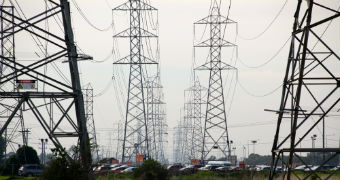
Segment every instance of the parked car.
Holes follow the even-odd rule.
[[[97,167],[95,170],[96,174],[97,173],[110,170],[111,169],[110,165],[104,165]]]
[[[337,166],[324,165],[324,166],[319,167],[321,166],[315,166],[311,167],[311,170],[314,171],[320,171],[331,170]],[[306,169],[305,171],[309,171],[309,168],[308,170]]]
[[[127,168],[120,172],[132,172],[138,167],[129,167]]]
[[[207,165],[203,167],[198,169],[199,170],[203,170],[203,171],[207,170],[214,171],[218,171],[216,169],[220,167],[224,167],[223,166],[215,165]]]
[[[41,175],[43,171],[43,167],[41,165],[37,164],[26,164],[22,166],[21,166],[18,171],[19,176],[41,176]]]
[[[226,172],[231,170],[230,167],[223,166],[221,167],[216,168],[216,171],[222,172]]]
[[[169,165],[167,168],[168,171],[179,171],[182,167],[183,169],[183,165],[179,164],[172,164],[174,165]]]
[[[203,167],[203,165],[190,165],[185,167],[184,167],[179,170],[181,173],[192,173],[197,172],[199,168]]]
[[[111,169],[112,172],[119,173],[124,170],[130,167],[126,165],[122,165],[124,166],[121,166]]]
[[[256,171],[265,171],[263,170],[268,171],[269,171],[271,167],[266,165],[259,165],[257,166],[256,167]]]
[[[308,171],[311,167],[312,169],[312,165],[301,165],[295,168],[294,169],[294,170],[301,171]]]
[[[330,170],[335,171],[340,169],[340,166],[336,166],[338,167],[334,167],[333,169]]]
[[[109,166],[111,167],[109,168],[113,169],[117,167],[123,166],[120,164],[114,164]]]

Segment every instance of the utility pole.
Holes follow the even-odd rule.
[[[209,48],[209,61],[201,66],[194,69],[198,71],[207,70],[210,74],[209,79],[208,94],[206,104],[206,109],[204,122],[203,139],[203,145],[201,153],[201,160],[206,160],[211,156],[218,156],[218,154],[222,154],[222,158],[230,159],[231,153],[231,148],[229,142],[229,137],[227,123],[223,84],[222,71],[227,70],[231,70],[235,71],[237,69],[222,61],[222,48],[228,47],[233,48],[237,46],[224,39],[225,33],[222,26],[226,26],[232,24],[236,24],[236,22],[231,20],[227,17],[222,16],[221,13],[220,1],[216,0],[212,0],[211,8],[208,17],[202,19],[195,23],[194,22],[195,27],[198,25],[205,25],[205,27],[209,28],[209,38],[194,45],[194,48]]]
[[[334,5],[330,5],[331,1],[311,0],[306,1],[298,0],[296,10],[294,16],[294,22],[292,34],[291,43],[282,92],[280,107],[278,111],[278,118],[272,151],[272,164],[269,179],[273,180],[276,174],[277,165],[281,162],[287,166],[286,180],[295,179],[293,170],[295,160],[300,159],[299,153],[330,153],[332,155],[321,162],[320,167],[326,164],[331,160],[339,157],[340,151],[340,147],[315,148],[314,141],[315,137],[312,137],[313,148],[303,147],[302,142],[311,136],[327,115],[339,105],[340,97],[338,92],[340,87],[339,82],[340,76],[336,67],[340,66],[340,59],[338,47],[333,45],[339,44],[339,40],[330,38],[323,37],[331,23],[339,23],[340,11],[333,9]],[[309,171],[298,177],[300,179],[307,179],[316,173],[319,168],[314,171]],[[284,155],[288,156],[288,162],[283,160]],[[324,179],[330,179],[333,174]],[[321,16],[317,13],[325,14],[325,16]],[[318,31],[321,29],[326,29],[326,31]],[[289,127],[288,131],[283,127]],[[303,165],[309,165],[304,162]],[[283,137],[282,141],[279,137]],[[322,180],[324,178],[318,177]]]
[[[25,46],[32,46],[37,48],[39,53],[44,56],[32,58],[31,61],[23,61],[28,58],[15,56],[15,60],[3,54],[0,55],[2,69],[11,69],[11,71],[2,71],[0,79],[0,83],[5,90],[0,92],[0,98],[3,99],[1,106],[1,112],[5,109],[9,110],[10,114],[3,125],[0,130],[0,137],[8,129],[14,118],[21,114],[24,118],[27,114],[33,114],[34,118],[41,126],[56,148],[63,149],[60,138],[73,138],[75,145],[79,142],[80,156],[82,171],[82,176],[78,179],[92,179],[91,157],[91,153],[88,147],[88,138],[85,115],[84,102],[80,81],[77,61],[79,58],[75,44],[71,21],[70,6],[68,0],[61,0],[58,2],[50,1],[48,6],[44,11],[30,17],[26,17],[24,13],[15,15],[3,7],[1,7],[1,14],[7,16],[0,16],[0,21],[5,21],[9,23],[9,27],[1,30],[0,42],[15,36],[26,37],[33,40],[25,42]],[[47,31],[43,29],[46,21],[56,26],[58,25],[63,28],[63,32]],[[60,59],[67,59],[68,67],[65,76],[64,71],[60,71]],[[57,118],[53,119],[49,106],[52,106],[62,114]],[[57,69],[59,73],[44,71],[48,64]],[[43,45],[42,42],[48,42],[50,47],[47,51],[42,49]],[[68,133],[59,125],[67,126],[71,129]],[[56,21],[56,16],[60,17],[60,21]],[[57,112],[52,114],[57,117]],[[71,159],[70,154],[66,158]],[[55,122],[49,124],[50,120]],[[20,50],[20,46],[15,48]],[[33,49],[32,53],[37,53]],[[49,103],[46,99],[50,99]]]
[[[113,11],[125,11],[129,13],[130,19],[130,27],[127,29],[115,35],[114,38],[128,38],[130,42],[130,54],[127,56],[115,62],[116,65],[122,64],[129,65],[130,67],[128,86],[128,90],[124,128],[124,136],[122,150],[122,163],[131,162],[136,151],[143,155],[150,157],[149,150],[150,147],[148,137],[148,127],[146,107],[146,98],[145,98],[143,73],[145,72],[144,66],[152,64],[158,64],[158,63],[145,55],[143,48],[143,43],[151,38],[157,38],[158,36],[148,31],[144,26],[147,21],[141,14],[148,11],[157,11],[157,9],[140,0],[129,0],[129,1],[113,9]]]

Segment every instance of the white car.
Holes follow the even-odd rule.
[[[121,172],[132,172],[137,168],[135,167],[130,167],[126,169]]]
[[[260,165],[256,166],[256,171],[270,170],[271,167],[266,165]]]
[[[314,167],[311,165],[301,165],[293,169],[295,170],[302,171],[306,171],[310,170],[310,168]]]
[[[122,165],[118,164],[117,164],[110,165],[110,168],[113,169],[117,167],[120,167]]]

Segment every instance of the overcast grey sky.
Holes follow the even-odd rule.
[[[228,100],[227,109],[231,108],[228,118],[229,131],[230,137],[235,143],[237,150],[236,154],[242,157],[242,145],[246,146],[250,140],[258,140],[260,144],[256,148],[256,153],[269,155],[274,134],[276,115],[264,111],[264,109],[278,109],[280,101],[281,91],[279,87],[282,83],[288,55],[289,43],[283,47],[292,30],[293,20],[293,15],[298,0],[289,0],[277,19],[263,35],[254,40],[245,40],[245,38],[252,38],[263,32],[272,21],[287,0],[233,0],[229,17],[238,22],[238,36],[234,33],[225,35],[229,38],[236,39],[239,59],[233,62],[238,69],[239,81],[249,93],[237,85],[232,105]],[[159,9],[161,75],[167,106],[167,119],[169,126],[169,142],[167,150],[170,156],[172,155],[172,133],[180,117],[180,108],[183,104],[183,91],[190,86],[190,77],[193,53],[193,23],[198,20],[208,15],[210,0],[150,0],[152,5]],[[108,141],[109,133],[108,129],[113,129],[121,118],[116,101],[115,92],[112,86],[113,59],[112,58],[102,63],[81,62],[81,68],[83,83],[91,82],[94,88],[95,95],[101,92],[107,87],[111,87],[104,94],[95,98],[95,109],[94,113],[100,145],[105,146],[109,145]],[[112,50],[113,38],[112,30],[101,32],[94,29],[81,17],[71,2],[73,24],[77,45],[86,53],[93,56],[95,60],[100,61],[106,58]],[[124,0],[76,0],[79,6],[93,24],[103,29],[112,23],[112,8],[125,2]],[[339,21],[335,21],[331,26],[325,37],[334,39],[337,49],[339,49]],[[276,54],[282,47],[282,51],[271,62],[260,68],[248,68],[242,64],[250,66],[261,65]],[[337,122],[337,127],[329,133],[333,139],[339,139],[340,126]],[[328,5],[336,10],[340,4],[338,0],[329,0]],[[229,0],[223,0],[222,14],[226,16]],[[35,2],[31,4],[24,3],[26,10],[39,3]],[[200,74],[200,78],[204,83],[208,78],[207,74]],[[121,18],[125,14],[120,15],[114,14],[113,18]],[[121,29],[122,24],[116,24],[116,29]],[[197,66],[202,63],[197,56]],[[321,146],[321,141],[317,141],[317,146]],[[329,141],[335,146],[338,142]],[[253,97],[269,94],[263,97]],[[278,90],[270,94],[274,89]],[[252,152],[252,145],[249,151]],[[112,149],[116,148],[114,144]]]

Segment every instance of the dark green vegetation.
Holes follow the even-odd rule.
[[[106,175],[97,177],[97,180],[106,180],[123,179],[127,179],[146,180],[165,180],[169,179],[169,174],[165,166],[162,165],[158,162],[152,159],[147,159],[142,165],[135,169],[133,173],[113,173],[107,172]]]
[[[8,176],[0,176],[0,180],[36,180],[39,178],[35,177],[22,177],[12,176],[14,177]]]
[[[37,153],[32,147],[27,146],[23,146],[19,148],[15,154],[11,156],[3,162],[0,166],[0,175],[9,175],[14,176],[12,175],[17,175],[18,171],[19,168],[24,164],[39,164],[40,162]]]
[[[160,179],[164,180],[168,179],[168,173],[167,169],[158,162],[152,159],[147,159],[142,165],[136,169],[135,170],[133,174],[135,178],[137,178],[141,180],[156,180]]]
[[[71,180],[80,179],[81,175],[81,167],[79,162],[72,160],[68,160],[67,158],[67,154],[64,149],[53,149],[52,151],[54,155],[53,156],[53,157],[44,170],[42,177],[42,179],[53,180]]]

